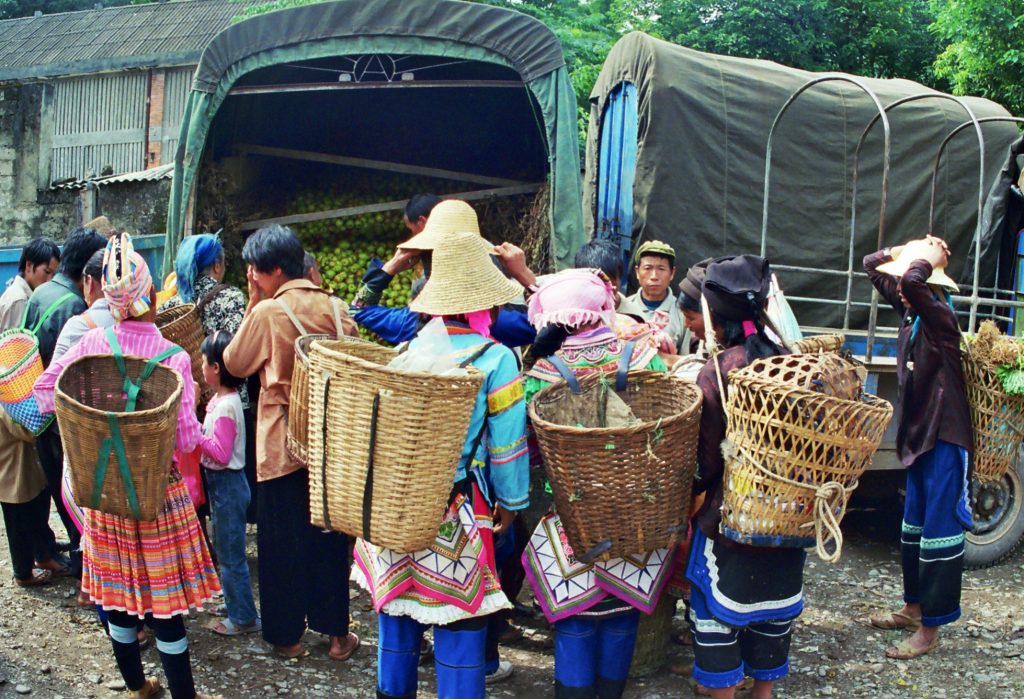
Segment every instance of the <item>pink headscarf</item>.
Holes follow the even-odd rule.
[[[528,304],[528,319],[537,330],[552,323],[572,328],[597,323],[612,327],[615,319],[616,292],[609,280],[597,270],[585,269],[571,269],[556,274],[543,283],[530,298]]]
[[[103,293],[108,302],[111,314],[118,321],[140,316],[146,313],[150,307],[149,293],[152,286],[152,282],[148,266],[143,257],[135,251],[129,234],[121,233],[110,238],[105,249],[103,263]]]

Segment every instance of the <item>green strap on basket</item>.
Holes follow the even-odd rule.
[[[123,481],[130,511],[137,520],[142,518],[137,494],[131,474],[117,413],[109,411],[106,414],[111,435],[102,441],[94,475],[94,484],[90,506],[93,510],[99,508],[111,453],[114,452],[118,465],[118,471]],[[177,346],[171,347],[148,360],[136,381],[132,381],[128,376],[123,351],[111,327],[107,327],[106,336],[116,364],[123,379],[123,390],[126,395],[126,403],[124,412],[134,412],[142,383],[151,376],[157,365],[183,349]]]
[[[47,308],[30,331],[34,336],[46,320],[67,300],[78,295],[73,292],[67,292],[52,303]],[[20,325],[21,329],[25,329],[29,307],[27,303],[25,309]]]
[[[141,519],[141,511],[138,499],[127,458],[122,435],[120,429],[117,414],[113,412],[107,412],[108,425],[111,433],[102,443],[96,469],[91,507],[95,510],[99,508],[105,478],[111,451],[114,451],[118,465],[118,470],[125,485],[126,495],[130,511],[136,519]]]

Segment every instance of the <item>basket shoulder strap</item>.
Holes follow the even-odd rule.
[[[342,326],[341,312],[342,300],[331,295],[330,300],[332,308],[333,317],[336,337],[340,339],[344,334],[344,330]]]
[[[303,335],[309,334],[289,305],[281,298],[274,299],[281,308],[282,308],[286,315],[298,331],[300,336]]]
[[[580,387],[574,371],[555,353],[545,359],[551,363],[566,382],[573,393],[580,393]]]
[[[625,343],[620,358],[616,374],[616,392],[622,392],[627,386],[628,374],[632,357],[636,343],[635,339]]]
[[[151,376],[156,366],[174,354],[183,351],[181,347],[176,345],[167,349],[148,360],[137,380],[132,381],[128,375],[123,352],[112,327],[107,327],[106,336],[119,371],[123,380],[122,388],[126,396],[125,412],[134,412],[142,383]]]
[[[86,325],[89,330],[94,329],[98,327],[96,322],[91,316],[88,310],[78,316]]]
[[[102,442],[94,474],[94,483],[90,507],[94,509],[99,509],[105,480],[112,450],[118,466],[118,471],[123,483],[130,511],[136,519],[141,519],[141,511],[137,494],[128,461],[124,443],[116,413],[108,412],[107,417],[110,435]]]
[[[465,359],[458,364],[459,368],[464,368],[481,357],[486,353],[488,349],[496,343],[493,341],[488,341],[478,347]]]
[[[204,308],[209,303],[222,291],[230,287],[230,285],[225,283],[218,283],[196,303],[196,311],[201,315]]]
[[[78,295],[73,292],[67,292],[48,306],[31,330],[32,334],[35,335],[48,318],[68,299],[73,298]],[[28,307],[26,304],[26,311],[22,321],[23,328],[27,319],[27,313]]]

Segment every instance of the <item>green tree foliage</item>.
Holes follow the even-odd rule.
[[[935,66],[937,74],[950,80],[955,94],[975,94],[984,96],[999,102],[1016,115],[1024,115],[1024,0],[935,0],[933,4],[937,17],[931,28],[947,47],[938,57]]]

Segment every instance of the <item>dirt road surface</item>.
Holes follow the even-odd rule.
[[[901,593],[897,533],[900,520],[896,508],[851,513],[844,523],[846,542],[841,562],[830,566],[810,556],[806,570],[807,608],[796,626],[789,676],[778,684],[777,698],[841,697],[963,699],[1024,698],[1024,589],[1024,555],[1019,553],[995,568],[964,574],[963,619],[947,628],[940,648],[928,657],[903,663],[884,659],[883,650],[901,634],[874,630],[865,621],[871,611],[897,607]],[[94,613],[76,607],[74,581],[66,580],[30,591],[17,588],[10,579],[10,564],[5,535],[0,540],[0,697],[30,696],[51,699],[111,698],[126,695],[108,643]],[[366,595],[353,589],[353,630],[363,638],[363,645],[349,663],[337,663],[327,658],[324,639],[308,632],[304,640],[311,653],[299,661],[280,661],[258,637],[221,638],[204,627],[214,619],[204,612],[190,617],[189,640],[198,688],[232,699],[255,697],[374,697],[376,620]],[[552,695],[551,631],[541,618],[524,619],[525,638],[503,649],[503,656],[515,663],[516,672],[508,682],[489,688],[489,697],[543,697]],[[658,699],[696,696],[688,680],[665,670],[633,683],[626,695],[631,698]],[[420,697],[434,696],[433,670],[425,667],[420,672]],[[153,647],[143,652],[148,674],[160,674],[158,653]],[[688,648],[673,647],[665,665],[687,663],[691,657]],[[250,540],[250,563],[256,553]]]

